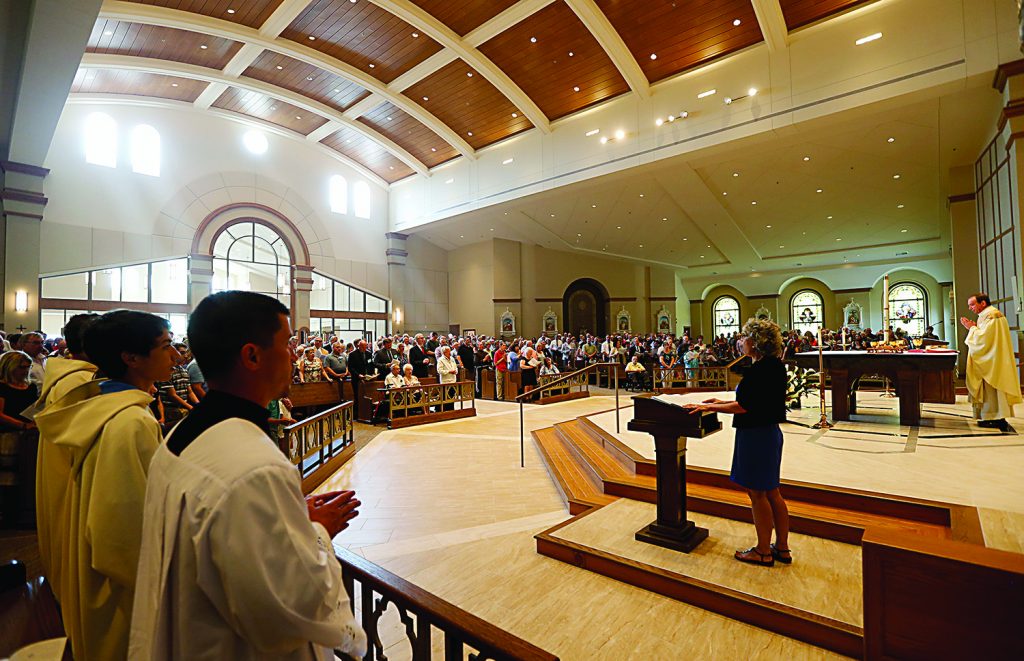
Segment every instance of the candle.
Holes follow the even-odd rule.
[[[845,327],[843,327],[842,332],[842,341],[843,349],[845,350],[847,343],[847,331]]]
[[[885,275],[883,279],[883,341],[887,342],[890,340],[889,329],[889,276]]]

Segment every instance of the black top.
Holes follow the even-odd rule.
[[[352,352],[348,355],[348,364],[350,372],[352,375],[354,384],[358,383],[358,377],[362,375],[373,375],[376,371],[373,362],[372,355],[367,351],[361,351],[357,349]]]
[[[0,383],[0,396],[3,400],[3,405],[2,412],[6,415],[14,418],[22,422],[30,422],[30,420],[22,416],[21,412],[36,402],[39,396],[36,386],[34,384],[24,389],[19,389],[5,383]],[[0,428],[9,430],[15,428],[0,423]]]
[[[736,400],[748,413],[734,415],[733,428],[747,428],[764,426],[786,422],[786,399],[787,375],[785,366],[778,357],[767,357],[758,360],[745,370],[743,377],[736,390]]]
[[[391,362],[398,359],[398,351],[390,348],[381,348],[373,355],[373,363],[379,376],[385,376],[391,372]]]
[[[456,352],[462,362],[464,368],[468,371],[472,371],[475,366],[475,353],[471,347],[464,345],[462,345],[457,348]]]
[[[193,409],[185,419],[176,426],[167,442],[167,447],[173,454],[178,455],[200,435],[215,425],[228,419],[239,418],[253,423],[269,435],[269,410],[249,400],[216,390],[211,390]]]
[[[424,358],[430,358],[432,355],[421,349],[419,345],[414,345],[409,351],[409,360],[413,367],[413,374],[418,378],[424,378],[428,376],[428,371],[429,363],[423,363]]]

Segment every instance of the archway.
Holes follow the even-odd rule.
[[[608,326],[609,298],[607,290],[600,282],[590,278],[582,278],[573,282],[568,286],[563,295],[563,317],[565,330],[576,335],[587,332],[602,336],[606,334]]]

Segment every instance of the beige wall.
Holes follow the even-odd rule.
[[[407,332],[432,331],[447,331],[450,314],[449,307],[448,270],[448,253],[441,248],[413,234],[407,241],[408,256],[406,264],[403,268],[405,273],[403,330]]]
[[[496,324],[491,315],[495,276],[494,261],[494,252],[492,242],[488,241],[448,251],[448,267],[449,315],[453,323],[458,323],[462,330],[474,329],[477,334],[494,335]]]

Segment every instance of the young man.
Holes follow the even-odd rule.
[[[169,380],[156,383],[165,413],[165,422],[164,429],[168,430],[188,414],[199,400],[192,390],[187,364],[191,361],[187,346],[183,343],[175,343],[175,348],[181,356],[173,368]]]
[[[328,659],[333,648],[361,658],[366,649],[366,637],[353,618],[331,541],[356,516],[359,503],[351,491],[329,493],[303,499],[298,472],[267,435],[268,403],[287,394],[291,381],[289,310],[274,298],[250,292],[226,291],[204,298],[191,315],[188,331],[189,342],[209,384],[209,392],[155,453],[146,501],[143,543],[132,623],[130,659]]]
[[[44,572],[56,592],[62,581],[62,550],[66,543],[67,527],[59,524],[51,528],[51,523],[66,521],[66,494],[71,478],[71,458],[67,451],[54,445],[47,436],[39,439],[36,473],[36,512],[38,543]],[[45,370],[42,390],[35,408],[40,412],[61,399],[72,390],[92,380],[97,370],[96,365],[90,362],[84,348],[84,333],[100,316],[96,314],[80,314],[72,316],[62,330],[70,357],[48,361]]]
[[[70,479],[61,493],[58,482],[69,477],[63,473],[50,474],[43,465],[43,481],[55,486],[44,512],[46,529],[63,531],[61,536],[40,537],[42,558],[60,557],[50,563],[59,567],[60,584],[53,587],[62,608],[64,624],[75,659],[124,659],[127,654],[128,636],[143,522],[142,510],[150,461],[161,440],[159,426],[149,409],[154,381],[166,380],[179,355],[172,345],[167,321],[145,312],[118,310],[104,314],[85,331],[84,351],[109,381],[90,381],[72,390],[35,417],[48,453],[51,449],[70,458]]]

